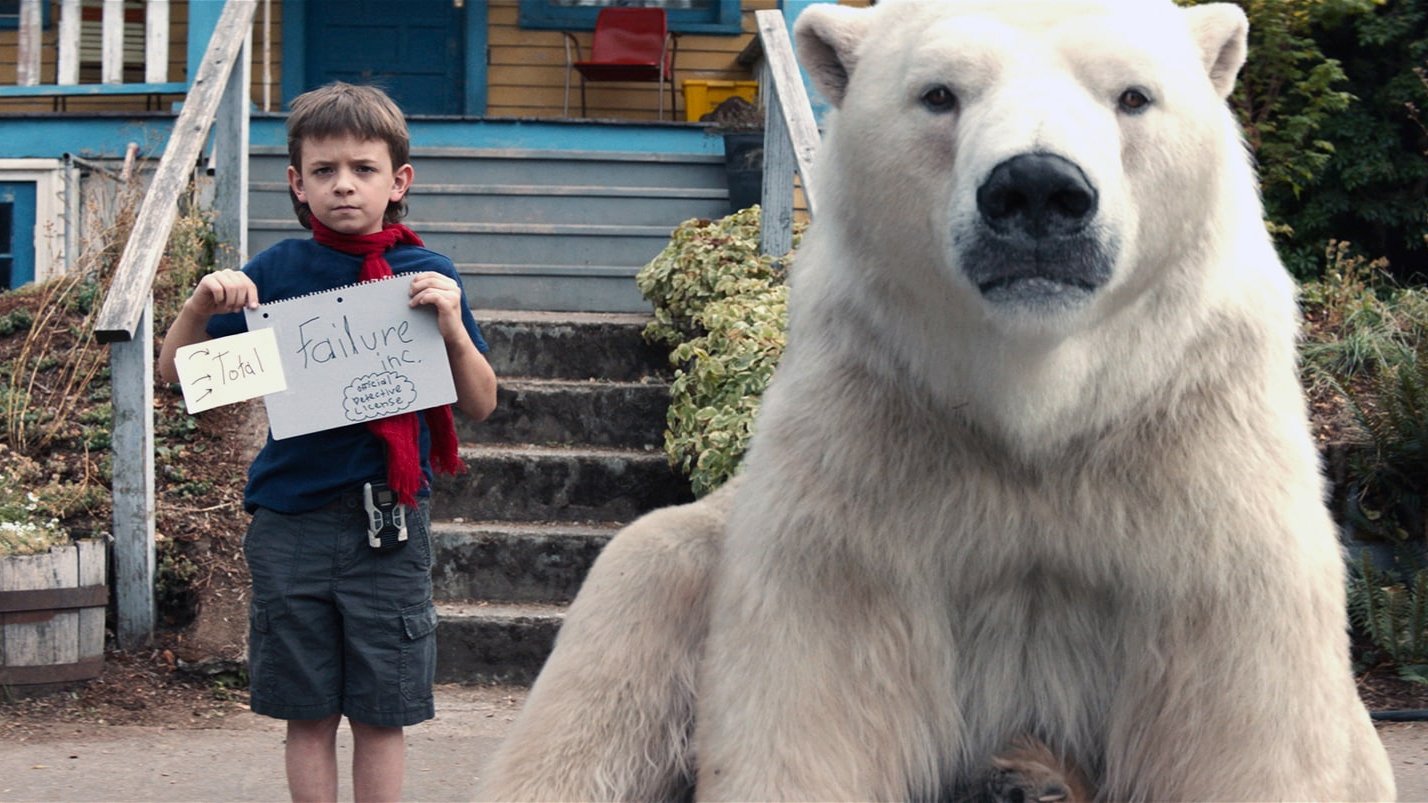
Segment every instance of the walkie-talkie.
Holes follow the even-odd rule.
[[[370,548],[381,550],[392,550],[405,545],[407,541],[407,531],[405,517],[405,506],[397,502],[397,496],[385,482],[369,482],[364,485],[364,506],[369,518],[368,539]]]

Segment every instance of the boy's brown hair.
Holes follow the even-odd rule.
[[[347,136],[363,140],[380,140],[388,146],[394,170],[408,162],[410,154],[410,136],[402,111],[387,94],[377,87],[334,82],[299,95],[291,103],[287,126],[288,148],[290,164],[301,173],[303,140]],[[290,188],[290,195],[297,218],[302,226],[311,230],[311,211],[308,204],[299,201]],[[389,203],[384,215],[384,224],[396,223],[406,214],[407,206],[404,200]]]

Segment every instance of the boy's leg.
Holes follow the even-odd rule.
[[[424,502],[407,512],[408,541],[404,547],[389,551],[372,550],[365,541],[366,520],[359,515],[353,522],[359,529],[351,543],[352,556],[343,562],[343,569],[335,591],[341,613],[344,642],[342,708],[349,721],[397,729],[422,722],[434,716],[433,684],[435,675],[437,617],[432,599],[431,548],[427,506]]]
[[[354,750],[352,767],[354,796],[356,803],[374,803],[399,800],[404,776],[404,728],[375,726],[349,720],[353,735]]]
[[[291,798],[296,803],[313,803],[336,800],[338,788],[336,750],[336,731],[341,718],[340,714],[316,720],[288,720],[285,754],[286,773]]]

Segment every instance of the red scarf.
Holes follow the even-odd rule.
[[[367,422],[368,429],[385,443],[387,457],[388,483],[402,504],[415,506],[417,493],[423,485],[419,451],[420,426],[415,412]],[[424,245],[421,239],[409,228],[401,224],[387,224],[381,232],[367,235],[350,235],[330,230],[314,216],[311,221],[314,238],[318,243],[338,251],[364,258],[358,280],[364,282],[393,276],[393,270],[383,254],[397,244]],[[453,417],[449,404],[425,410],[424,415],[432,440],[430,461],[436,473],[460,474],[466,467],[459,457]]]

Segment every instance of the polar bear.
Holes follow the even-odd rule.
[[[1113,800],[1383,800],[1395,795],[1390,766],[1352,683],[1346,630],[1344,570],[1295,367],[1295,291],[1268,238],[1249,158],[1225,101],[1246,53],[1246,17],[1230,3],[1179,9],[1168,0],[892,0],[867,9],[812,5],[794,29],[802,63],[835,108],[816,168],[821,204],[793,268],[788,347],[765,399],[739,486],[711,501],[657,514],[618,536],[597,566],[483,791],[493,798],[649,798],[674,794],[691,779],[699,800],[942,800],[975,793],[989,769],[1006,766],[1008,748],[1033,740],[1087,781],[1090,795]]]

